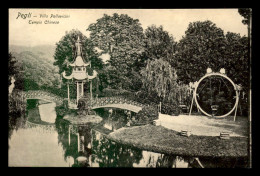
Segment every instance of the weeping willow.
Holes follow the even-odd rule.
[[[149,94],[151,94],[155,92],[158,97],[163,101],[172,102],[170,103],[176,102],[176,98],[178,90],[178,85],[176,81],[177,79],[177,75],[175,70],[171,66],[168,62],[160,58],[161,59],[152,60],[148,60],[147,65],[144,69],[141,70],[143,89]]]

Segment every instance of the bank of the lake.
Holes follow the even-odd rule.
[[[242,137],[231,137],[227,140],[221,139],[215,136],[200,136],[192,135],[189,137],[180,136],[178,132],[166,128],[161,126],[146,125],[142,126],[130,127],[120,129],[107,135],[107,138],[116,142],[117,142],[135,147],[145,150],[162,153],[169,154],[187,156],[193,156],[200,157],[198,156],[207,157],[242,157],[246,158],[248,155],[248,138]]]
[[[89,115],[81,116],[73,114],[67,114],[69,115],[65,115],[63,119],[71,123],[71,124],[78,125],[83,125],[89,123],[99,123],[103,120],[102,119],[100,116],[96,115]]]

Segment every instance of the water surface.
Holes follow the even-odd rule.
[[[34,122],[27,120],[32,118],[28,118],[20,119],[21,123],[16,123],[16,128],[10,133],[8,157],[9,157],[9,166],[42,167],[128,167],[161,167],[184,168],[217,167],[246,167],[246,161],[236,158],[227,158],[223,159],[219,158],[199,158],[193,157],[169,155],[142,150],[117,143],[107,139],[102,133],[93,129],[93,125],[89,124],[82,126],[72,125],[62,119],[56,119],[55,123],[49,123],[53,121],[53,117],[57,116],[54,110],[55,104],[42,104],[39,108],[39,113],[29,113],[32,112],[37,112],[34,108],[30,109],[28,113],[29,116],[35,116],[35,119],[42,119]],[[107,114],[105,113],[103,122],[105,126],[113,126],[114,131],[115,130],[125,125],[126,121],[126,117],[124,117],[118,113],[117,117],[109,118]],[[48,113],[44,113],[45,109]],[[44,120],[49,121],[44,123]]]

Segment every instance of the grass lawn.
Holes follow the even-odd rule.
[[[230,116],[223,119],[210,118],[206,116],[200,115],[184,115],[172,116],[163,114],[159,114],[159,119],[157,120],[156,121],[163,126],[169,129],[179,132],[182,130],[190,130],[194,135],[203,136],[219,136],[221,131],[222,132],[229,132],[230,136],[237,137],[248,137],[248,126],[249,126],[247,117],[237,117],[236,121],[233,121],[233,116]]]
[[[230,137],[230,139],[225,140],[220,138],[216,136],[200,136],[192,135],[189,137],[180,136],[178,132],[166,128],[161,126],[146,125],[142,126],[123,128],[109,134],[107,137],[112,140],[121,143],[142,149],[157,152],[177,155],[188,156],[221,157],[248,157],[248,138],[244,137]]]

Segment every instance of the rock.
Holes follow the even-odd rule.
[[[75,159],[79,162],[83,162],[87,161],[87,158],[83,156],[80,156]]]

